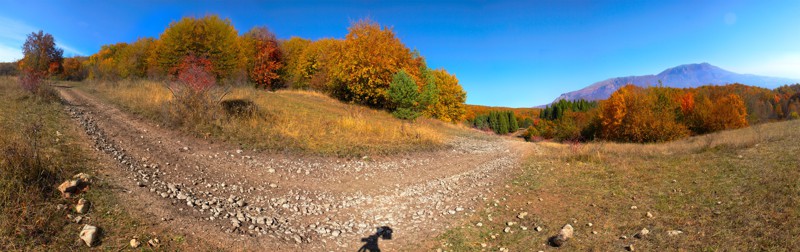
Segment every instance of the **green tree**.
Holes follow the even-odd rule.
[[[408,120],[413,120],[419,116],[418,102],[420,94],[419,95],[418,87],[411,77],[403,69],[393,76],[393,79],[389,87],[388,95],[395,108],[393,112],[393,115],[398,118]]]
[[[440,90],[436,83],[436,80],[433,74],[429,70],[425,70],[424,74],[426,85],[424,86],[419,98],[419,103],[422,109],[422,113],[426,116],[431,117],[437,117],[436,108],[439,104],[440,96]]]
[[[515,116],[513,111],[508,111],[509,123],[509,132],[515,132],[519,129],[519,125],[517,120]]]
[[[498,134],[502,134],[501,135],[509,133],[510,125],[509,117],[507,112],[498,112],[499,119],[499,123]]]
[[[500,132],[498,130],[500,126],[500,121],[498,113],[495,111],[490,111],[489,116],[489,128],[491,129],[496,133]]]

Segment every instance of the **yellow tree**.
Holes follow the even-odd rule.
[[[308,80],[302,77],[304,77],[300,70],[301,57],[312,43],[310,40],[292,36],[289,40],[281,42],[280,46],[283,53],[284,65],[283,75],[282,77],[284,82],[290,87],[296,89],[308,89]]]
[[[430,71],[433,76],[435,85],[439,91],[437,102],[428,106],[423,113],[426,116],[439,119],[446,122],[458,122],[464,120],[466,112],[466,107],[465,103],[466,99],[466,94],[458,82],[456,76],[450,74],[444,69]]]
[[[218,79],[230,77],[240,63],[241,53],[238,42],[238,33],[228,19],[222,19],[215,15],[211,15],[199,19],[187,17],[172,23],[161,35],[155,49],[155,60],[162,70],[174,76],[178,73],[178,67],[184,58],[190,55],[205,58],[211,61],[213,68],[213,72]]]
[[[419,86],[419,67],[413,58],[411,52],[395,35],[391,28],[386,27],[382,29],[378,24],[368,20],[361,20],[352,25],[342,45],[341,52],[337,58],[337,62],[332,73],[336,83],[333,94],[341,99],[375,107],[386,107],[388,103],[387,90],[394,74],[403,70],[409,74]]]
[[[730,93],[717,99],[712,108],[712,112],[706,122],[707,128],[711,131],[733,129],[745,127],[748,125],[746,108],[743,101],[740,96],[732,93]]]
[[[608,99],[601,102],[600,105],[600,112],[598,116],[601,128],[600,132],[601,138],[612,139],[618,139],[623,120],[627,114],[626,97],[633,86],[631,85],[627,85],[613,93]]]

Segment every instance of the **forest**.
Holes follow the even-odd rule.
[[[577,105],[585,102],[568,102],[560,101],[551,107],[546,108],[542,114],[524,134],[525,138],[530,140],[553,139],[563,141],[586,141],[595,139],[622,142],[664,142],[689,136],[745,127],[759,123],[800,118],[800,85],[796,84],[779,87],[773,90],[740,84],[731,84],[722,86],[709,85],[696,88],[683,89],[657,86],[644,88],[628,85],[616,91],[607,99],[593,105]]]

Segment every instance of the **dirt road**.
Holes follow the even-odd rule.
[[[285,250],[355,251],[365,244],[360,240],[374,233],[377,226],[390,226],[394,231],[393,240],[380,241],[381,249],[396,250],[416,246],[418,242],[434,236],[461,217],[474,213],[493,192],[518,169],[516,163],[523,154],[523,143],[497,138],[480,139],[461,136],[451,140],[449,149],[433,152],[350,160],[346,159],[257,153],[239,149],[233,144],[212,142],[196,138],[140,120],[77,89],[60,86],[58,91],[67,103],[69,113],[85,130],[97,149],[116,162],[115,166],[98,168],[110,174],[123,190],[121,197],[131,211],[160,222],[165,226],[231,250],[261,250],[265,248]]]

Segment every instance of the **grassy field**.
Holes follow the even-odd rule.
[[[518,178],[509,183],[505,192],[496,198],[487,200],[486,209],[459,226],[444,233],[433,246],[449,251],[497,251],[500,247],[514,251],[545,251],[557,249],[546,244],[549,237],[555,235],[562,226],[568,223],[575,227],[575,237],[560,248],[569,250],[620,251],[630,244],[638,251],[674,250],[691,251],[795,251],[800,249],[800,146],[800,120],[758,125],[748,128],[711,134],[663,144],[633,144],[595,143],[572,145],[537,143],[540,154],[529,157]],[[633,236],[645,227],[652,233],[640,240]],[[516,222],[507,234],[504,230],[510,221]],[[516,218],[521,211],[530,213],[523,219]],[[669,236],[668,231],[682,231],[680,235]],[[533,231],[536,226],[544,228],[541,232]]]
[[[269,92],[248,87],[233,88],[224,100],[239,99],[253,101],[257,107],[255,116],[240,118],[220,117],[204,127],[179,127],[198,136],[223,140],[241,144],[246,148],[281,152],[286,151],[331,156],[359,157],[363,155],[386,154],[432,150],[444,147],[448,136],[465,131],[457,126],[447,124],[434,120],[421,119],[414,123],[405,123],[392,117],[389,113],[340,102],[325,95],[313,92],[284,90],[275,92]],[[165,123],[164,114],[172,98],[169,90],[159,83],[147,81],[121,81],[123,82],[83,83],[77,85],[128,111],[160,123]]]
[[[12,77],[0,77],[0,133],[0,180],[0,251],[65,251],[85,249],[86,245],[78,241],[78,235],[84,223],[101,227],[101,242],[98,247],[104,250],[119,250],[127,247],[130,240],[135,236],[144,242],[153,237],[162,239],[162,249],[174,250],[187,246],[180,235],[174,235],[139,219],[122,210],[123,201],[115,196],[114,187],[99,178],[95,179],[87,192],[79,195],[93,203],[81,224],[72,223],[67,217],[68,213],[75,215],[74,206],[78,197],[63,199],[56,187],[63,181],[80,172],[84,172],[94,176],[98,175],[98,162],[90,155],[92,151],[81,137],[83,133],[69,118],[58,100],[41,98],[23,91]]]

